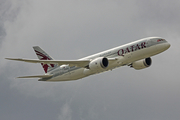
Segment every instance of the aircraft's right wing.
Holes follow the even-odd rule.
[[[28,59],[14,58],[5,58],[9,60],[22,61],[32,63],[36,63],[51,64],[56,64],[61,65],[66,64],[70,66],[85,67],[89,64],[90,60],[42,60],[32,59]]]

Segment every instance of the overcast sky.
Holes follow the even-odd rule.
[[[180,120],[180,78],[179,73],[180,47],[180,0],[151,0],[147,1],[141,0],[135,0],[131,1],[125,0],[87,0],[83,1],[79,0],[24,0],[0,0],[0,68],[0,119],[5,120]],[[159,36],[164,38],[171,44],[171,48],[164,52],[156,56],[152,57],[153,63],[151,67],[141,70],[135,70],[126,66],[107,72],[81,79],[76,81],[64,82],[40,82],[35,79],[14,79],[18,76],[44,74],[41,65],[21,62],[10,61],[3,59],[6,57],[19,57],[36,59],[37,58],[31,46],[37,45],[41,47],[48,53],[56,59],[64,60],[69,59],[77,59],[140,39],[152,36]]]

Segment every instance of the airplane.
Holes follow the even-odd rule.
[[[50,56],[43,50],[38,46],[34,46],[33,48],[36,54],[39,59],[33,59],[11,58],[7,58],[5,59],[11,60],[22,61],[32,63],[41,63],[45,73],[44,75],[24,76],[17,78],[39,78],[38,81],[67,81],[76,80],[95,74],[107,71],[123,66],[129,66],[137,70],[140,70],[151,66],[152,62],[151,56],[157,55],[158,54],[166,50],[170,47],[170,44],[164,39],[160,37],[149,37],[147,38],[141,39],[127,44],[110,49],[99,53],[95,54],[76,60],[55,60]]]

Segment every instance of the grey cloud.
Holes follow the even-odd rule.
[[[6,30],[4,26],[4,24],[6,21],[10,21],[13,22],[16,18],[20,10],[19,1],[15,1],[18,3],[16,3],[10,0],[1,0],[0,3],[0,40],[2,41],[6,35]]]
[[[76,81],[53,83],[38,82],[37,80],[33,79],[30,80],[14,79],[14,77],[24,75],[42,74],[43,71],[40,65],[9,61],[2,59],[0,63],[1,68],[0,72],[1,78],[0,85],[1,107],[0,118],[5,119],[45,119],[63,119],[88,120],[93,119],[104,120],[111,119],[156,120],[167,120],[171,119],[176,120],[180,120],[179,112],[180,108],[179,103],[179,86],[178,63],[179,58],[178,54],[179,48],[179,12],[179,1],[174,0],[170,1],[147,1],[137,0],[132,2],[128,1],[76,1],[29,1],[25,2],[16,0],[14,1],[3,1],[3,7],[0,8],[0,13],[3,13],[3,18],[1,19],[2,31],[4,41],[2,42],[0,54],[1,58],[8,57],[13,57],[36,58],[31,46],[39,45],[52,56],[57,59],[76,59],[117,46],[145,37],[152,36],[161,36],[168,40],[172,45],[170,49],[163,53],[152,58],[154,64],[149,68],[143,70],[137,71],[128,67],[123,67],[104,73],[92,76]]]

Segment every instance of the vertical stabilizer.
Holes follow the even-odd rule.
[[[39,60],[52,60],[54,59],[50,56],[43,50],[38,46],[34,46],[33,48]],[[42,66],[45,72],[46,73],[55,68],[57,65],[53,64],[45,64],[41,63]]]

